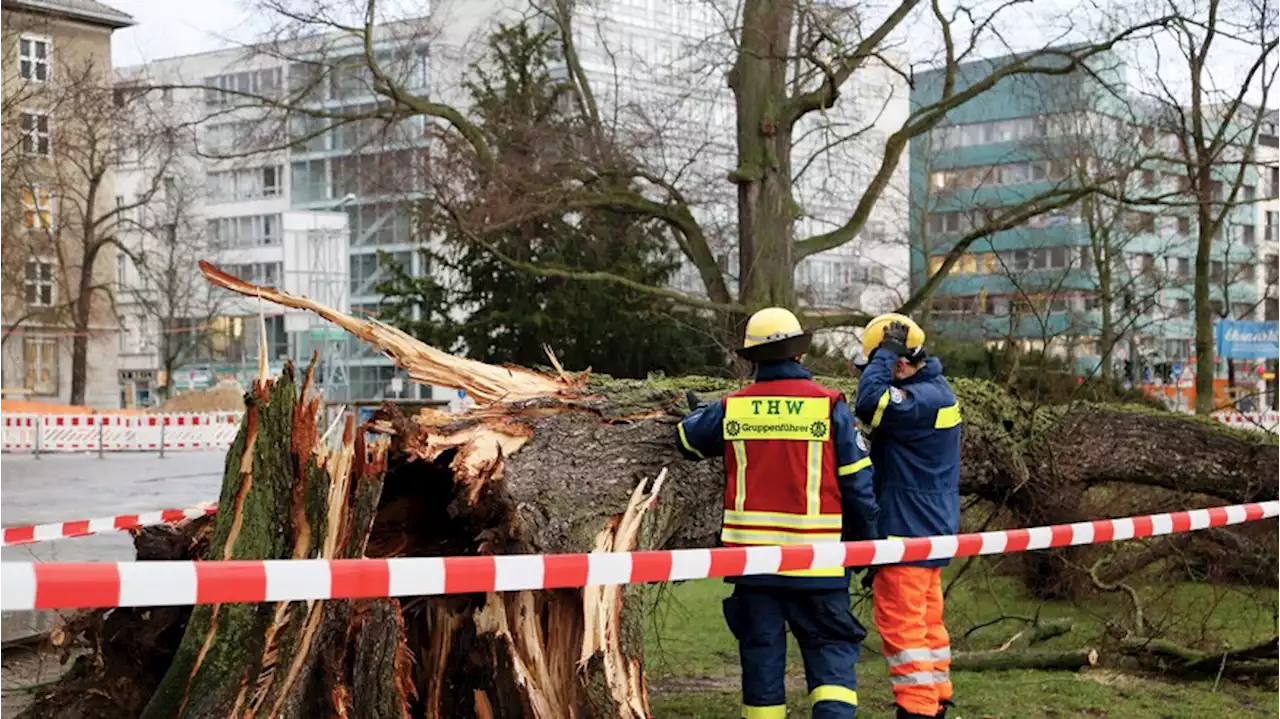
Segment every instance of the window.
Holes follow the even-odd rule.
[[[1253,306],[1247,303],[1233,303],[1231,306],[1231,314],[1235,319],[1248,320],[1252,318],[1253,312]]]
[[[36,186],[23,189],[22,194],[24,222],[24,226],[31,229],[51,230],[53,226],[53,197],[50,188]]]
[[[265,287],[279,288],[282,276],[282,263],[278,262],[235,264],[225,267],[228,272],[248,282]]]
[[[1138,253],[1140,272],[1144,274],[1148,274],[1153,272],[1155,268],[1155,259],[1153,254],[1149,253]]]
[[[1280,256],[1274,254],[1270,254],[1265,256],[1266,272],[1266,280],[1268,284],[1276,284],[1280,279]]]
[[[33,258],[26,261],[24,281],[26,305],[33,307],[52,307],[55,301],[54,265],[52,260],[41,258]]]
[[[1176,299],[1174,304],[1173,315],[1176,318],[1185,318],[1189,316],[1191,304],[1189,299]]]
[[[1239,265],[1239,269],[1236,280],[1241,281],[1253,282],[1255,279],[1254,266],[1249,263],[1243,263]]]
[[[1243,243],[1247,245],[1254,245],[1256,241],[1256,229],[1254,225],[1242,225],[1240,228],[1240,238]]]
[[[50,64],[51,48],[49,40],[35,37],[23,36],[19,42],[19,72],[22,79],[38,82],[47,82],[50,78]]]
[[[982,256],[982,271],[987,274],[994,274],[997,270],[997,257],[995,253],[984,253]]]
[[[281,167],[277,166],[258,167],[258,168],[212,172],[206,176],[206,194],[209,200],[215,202],[256,199],[279,196],[280,192]]]
[[[21,115],[21,129],[24,138],[23,147],[26,152],[43,156],[49,156],[51,152],[50,119],[45,113],[25,111]]]
[[[1092,271],[1096,268],[1093,265],[1093,257],[1092,248],[1089,246],[1081,246],[1079,251],[1080,263],[1081,268],[1087,271]]]
[[[1190,218],[1181,216],[1177,218],[1177,230],[1178,234],[1186,236],[1191,234],[1191,229]]]
[[[1216,282],[1223,280],[1224,267],[1223,262],[1215,260],[1210,262],[1210,280]]]
[[[246,216],[212,219],[207,222],[207,235],[216,247],[249,247],[279,244],[279,215],[253,215]]]
[[[1142,170],[1142,188],[1153,188],[1156,184],[1156,174],[1154,170]]]
[[[1241,200],[1244,202],[1253,202],[1256,198],[1256,188],[1252,185],[1241,185]]]
[[[58,377],[58,343],[56,338],[25,337],[23,341],[25,384],[36,395],[57,395]]]
[[[1177,276],[1181,278],[1191,278],[1191,263],[1189,258],[1181,257],[1176,259]]]
[[[944,260],[944,256],[934,256],[929,259],[930,276],[936,274],[942,267]]]

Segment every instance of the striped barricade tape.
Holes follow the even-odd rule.
[[[16,610],[146,606],[178,606],[240,602],[250,603],[377,597],[418,596],[627,584],[775,573],[789,570],[891,564],[906,561],[1005,553],[1124,540],[1231,525],[1280,515],[1280,501],[1257,503],[1090,522],[937,537],[800,545],[574,554],[321,560],[159,561],[103,563],[0,563],[0,610]]]
[[[172,523],[216,513],[217,509],[212,503],[187,509],[169,509],[111,517],[46,524],[8,527],[4,528],[2,547],[117,531],[125,531],[149,526]]]

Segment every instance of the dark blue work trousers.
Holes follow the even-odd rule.
[[[857,714],[856,667],[865,630],[851,612],[849,589],[799,589],[739,585],[724,603],[724,613],[728,627],[738,641],[742,669],[743,717],[785,717],[786,633],[788,627],[796,639],[802,654],[814,719],[852,719]]]

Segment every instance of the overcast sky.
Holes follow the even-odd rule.
[[[112,40],[113,65],[118,66],[133,65],[156,59],[212,50],[227,46],[230,40],[246,41],[253,39],[247,16],[239,0],[104,0],[111,6],[134,17],[137,25],[115,33]]]

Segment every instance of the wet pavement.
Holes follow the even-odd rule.
[[[32,455],[4,454],[0,459],[0,522],[4,527],[95,518],[163,509],[186,509],[204,501],[216,501],[220,487],[225,453],[221,451],[201,452],[169,452],[163,459],[154,454],[130,453],[108,453],[100,460],[96,454],[44,454],[37,460]],[[0,561],[126,561],[134,558],[131,540],[127,532],[113,533],[0,548]],[[42,627],[47,617],[33,624],[31,613],[4,613],[2,633],[6,640]]]

